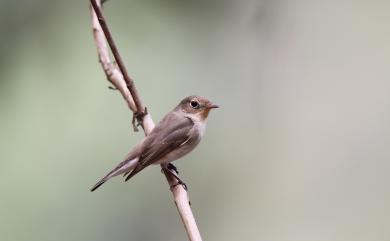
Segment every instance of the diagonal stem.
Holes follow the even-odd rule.
[[[133,79],[129,76],[126,68],[123,62],[118,50],[110,32],[103,15],[96,1],[95,0],[91,0],[91,4],[96,14],[105,36],[110,47],[117,64],[121,72],[129,90],[134,100],[137,110],[136,114],[137,113],[139,114],[144,112],[144,107],[142,103],[137,90],[134,84],[134,83]]]

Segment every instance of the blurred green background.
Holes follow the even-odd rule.
[[[197,0],[112,0],[107,3],[104,12],[120,51],[142,97],[156,122],[185,96],[196,93],[209,97],[222,107],[210,114],[208,129],[202,142],[195,151],[176,163],[189,187],[192,206],[204,240],[249,241],[390,241],[390,27],[390,3],[386,1],[323,1]],[[0,241],[187,240],[165,179],[157,166],[147,169],[127,184],[120,178],[113,179],[96,192],[89,193],[90,187],[121,160],[131,147],[141,139],[144,134],[131,132],[131,114],[118,92],[107,90],[109,85],[98,63],[92,34],[88,1],[2,0],[0,4],[0,201]]]

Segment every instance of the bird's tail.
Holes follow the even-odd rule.
[[[107,178],[104,178],[102,179],[92,187],[90,191],[92,192],[96,190],[98,188],[108,180]]]
[[[138,162],[138,158],[137,158],[130,160],[126,160],[122,162],[116,167],[111,171],[104,177],[92,187],[90,191],[93,192],[111,178],[118,175],[131,171],[136,165]]]

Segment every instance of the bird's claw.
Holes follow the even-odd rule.
[[[182,185],[185,190],[188,191],[188,189],[187,185],[183,182],[178,180],[178,182],[170,186],[170,189],[173,190],[173,188],[174,188],[179,185]]]
[[[188,188],[186,184],[182,181],[178,175],[178,171],[176,167],[173,164],[169,163],[161,169],[163,170],[161,171],[165,171],[169,173],[175,178],[177,182],[169,187],[172,191],[177,185],[182,185],[185,190],[188,190]]]
[[[167,168],[174,171],[178,174],[179,174],[179,172],[176,166],[175,166],[171,163],[170,162],[167,166]]]

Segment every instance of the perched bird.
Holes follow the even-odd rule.
[[[190,96],[185,98],[156,125],[150,134],[145,137],[140,143],[133,148],[122,162],[91,188],[91,192],[95,190],[112,177],[123,174],[126,176],[126,181],[142,170],[146,167],[152,164],[162,164],[163,168],[170,171],[176,178],[178,182],[185,185],[176,174],[177,170],[170,162],[179,159],[194,149],[200,141],[204,133],[206,126],[206,120],[211,109],[219,107],[206,98],[199,96]]]

